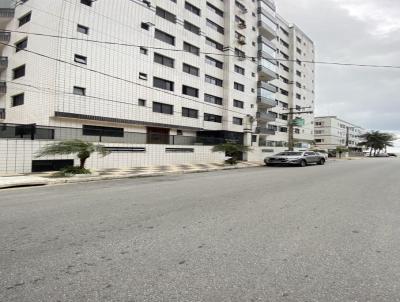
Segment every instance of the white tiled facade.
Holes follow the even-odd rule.
[[[358,144],[362,141],[359,136],[363,134],[367,131],[359,126],[353,124],[349,122],[343,120],[335,116],[326,116],[322,117],[315,117],[315,141],[318,148],[326,150],[334,150],[338,147],[347,147],[351,149],[359,149]]]
[[[288,106],[313,106],[314,75],[313,64],[297,65],[292,62],[277,62],[275,58],[282,58],[275,49],[285,51],[290,59],[314,60],[313,43],[295,26],[288,25],[281,17],[277,16],[274,2],[270,0],[146,0],[93,1],[87,0],[31,0],[21,1],[1,0],[0,26],[12,32],[0,34],[0,41],[11,46],[0,45],[1,57],[8,62],[1,72],[0,103],[0,122],[8,123],[80,128],[86,125],[116,128],[128,132],[191,136],[203,135],[221,138],[240,138],[246,144],[269,146],[266,142],[287,142],[287,133],[280,132],[287,122],[278,118],[285,112],[280,106],[284,103]],[[305,115],[306,125],[294,136],[299,142],[313,140],[311,125],[313,118]],[[302,88],[282,82],[281,77],[300,84]],[[281,39],[290,45],[288,49],[282,50]],[[289,96],[274,92],[285,88]],[[289,72],[283,70],[280,64],[288,64]],[[296,70],[302,71],[302,77],[296,77]],[[302,55],[296,55],[296,48],[301,48]],[[290,36],[282,36],[282,27]],[[295,99],[297,93],[301,94],[300,100]],[[20,72],[24,65],[25,69],[22,77]],[[277,131],[270,130],[275,124]]]

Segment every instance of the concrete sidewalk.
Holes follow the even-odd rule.
[[[21,175],[0,175],[0,189],[29,186],[49,185],[53,184],[74,183],[95,181],[117,179],[143,177],[148,177],[169,175],[178,174],[195,173],[217,171],[223,170],[238,169],[263,166],[263,162],[241,162],[236,165],[227,165],[220,163],[196,164],[186,164],[163,166],[139,167],[120,169],[105,169],[92,171],[93,173],[89,175],[78,175],[71,177],[55,177],[53,172],[36,173]]]

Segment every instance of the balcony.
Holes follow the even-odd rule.
[[[260,77],[261,80],[266,82],[271,81],[278,78],[277,71],[277,67],[274,63],[267,59],[263,58],[262,57],[259,61],[258,70]]]
[[[268,83],[259,82],[258,87],[258,93],[257,98],[258,108],[262,109],[266,109],[271,108],[276,106],[276,103],[275,96],[277,88],[274,86],[267,84]]]
[[[7,43],[7,45],[10,41],[11,33],[9,32],[0,32],[0,42],[5,43]]]
[[[15,7],[15,1],[11,0],[1,0],[0,3],[0,28],[5,28],[5,27],[9,21],[10,21],[14,18],[15,12],[14,5]]]
[[[271,135],[275,135],[276,131],[275,130],[264,127],[257,127],[256,130],[256,134]]]
[[[0,120],[4,120],[6,116],[6,113],[5,108],[0,108]]]
[[[4,94],[7,93],[7,85],[5,81],[0,81],[0,94]]]
[[[0,71],[2,71],[8,68],[8,57],[6,57],[0,56]]]
[[[258,25],[259,31],[263,37],[264,37],[271,41],[276,38],[277,34],[277,24],[272,20],[268,17],[263,14],[259,13],[259,18]]]
[[[258,39],[258,57],[263,57],[267,59],[273,60],[276,59],[277,52],[276,47],[277,46],[274,46],[272,42],[261,36],[259,36]]]
[[[257,112],[256,118],[257,116],[257,121],[260,123],[265,123],[272,122],[276,120],[276,116],[274,114],[267,112]]]

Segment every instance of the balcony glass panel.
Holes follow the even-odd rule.
[[[267,17],[265,15],[261,14],[259,14],[260,18],[261,21],[270,27],[274,30],[276,31],[277,29],[277,24],[275,23]]]
[[[275,93],[270,91],[263,88],[259,88],[258,91],[258,96],[265,98],[267,98],[273,100],[275,99]]]
[[[261,48],[262,52],[264,52],[268,54],[269,54],[275,58],[276,56],[276,51],[274,49],[267,45],[263,43],[261,43]]]
[[[276,16],[276,12],[272,9],[266,4],[262,1],[259,1],[259,7],[263,10],[275,17]]]
[[[264,58],[261,58],[259,62],[261,66],[270,70],[276,73],[277,71],[277,66],[268,60]]]

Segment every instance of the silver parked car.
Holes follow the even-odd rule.
[[[324,156],[315,152],[309,151],[300,152],[296,151],[286,151],[277,154],[273,156],[265,158],[264,161],[267,166],[282,165],[295,165],[299,166],[304,167],[310,164],[324,165],[326,160]]]

